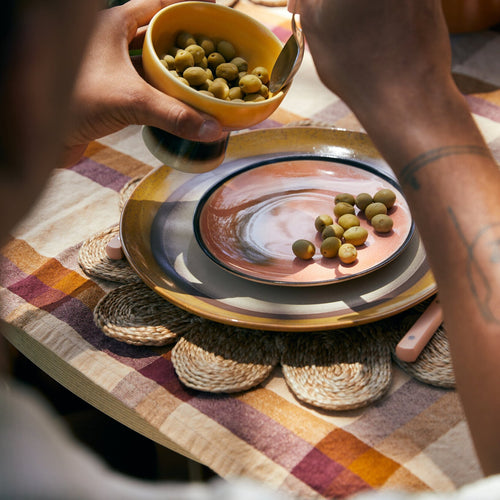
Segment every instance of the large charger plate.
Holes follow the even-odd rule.
[[[394,175],[365,134],[327,128],[305,127],[286,127],[252,131],[233,135],[229,141],[225,162],[216,170],[188,178],[176,188],[169,177],[171,169],[165,166],[156,169],[143,179],[131,195],[122,212],[120,234],[126,258],[143,281],[161,296],[183,309],[205,318],[230,325],[263,330],[304,332],[332,329],[363,324],[396,314],[424,300],[436,292],[436,285],[426,259],[424,248],[416,230],[404,249],[387,265],[354,279],[321,286],[303,287],[278,286],[249,280],[224,270],[205,254],[196,240],[193,229],[193,218],[201,198],[223,179],[253,164],[280,161],[290,158],[332,159],[368,167],[394,179]]]

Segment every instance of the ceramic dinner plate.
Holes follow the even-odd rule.
[[[389,177],[365,165],[311,156],[307,157],[287,158],[281,161],[267,161],[251,164],[221,180],[202,197],[194,216],[194,231],[198,242],[207,255],[223,268],[244,278],[264,283],[286,286],[306,286],[323,285],[359,277],[385,265],[395,258],[408,244],[414,227],[408,206],[396,183]],[[358,257],[353,263],[344,264],[337,258],[323,258],[320,252],[321,235],[314,227],[315,218],[321,214],[333,215],[334,199],[338,193],[368,193],[373,194],[384,187],[397,193],[397,201],[388,213],[394,221],[393,230],[388,233],[377,233],[363,214],[356,208],[361,226],[369,232],[366,242],[357,248]],[[316,245],[316,254],[313,259],[305,261],[295,257],[292,251],[292,242],[303,237]]]
[[[129,198],[122,213],[120,233],[125,254],[131,265],[147,285],[166,299],[184,309],[202,317],[223,323],[254,329],[302,332],[333,329],[366,323],[398,313],[424,300],[436,292],[436,286],[417,231],[411,231],[407,241],[402,237],[391,261],[353,279],[337,280],[322,286],[286,286],[256,281],[229,271],[213,260],[201,247],[194,234],[194,220],[198,208],[209,192],[215,192],[225,180],[236,179],[245,172],[255,171],[255,165],[271,165],[291,161],[305,165],[309,162],[317,166],[324,162],[335,169],[353,168],[357,171],[369,172],[369,177],[383,184],[395,182],[393,174],[365,134],[325,128],[303,127],[286,127],[235,134],[229,141],[225,162],[214,171],[187,177],[186,181],[176,188],[170,180],[171,169],[166,166],[158,168],[142,180]]]

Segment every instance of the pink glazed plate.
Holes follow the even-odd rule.
[[[201,199],[194,217],[194,228],[197,241],[205,253],[222,268],[243,278],[263,283],[285,286],[310,286],[325,285],[366,275],[389,263],[403,251],[413,234],[414,227],[408,206],[396,183],[381,172],[364,165],[311,157],[290,159],[254,164],[223,179],[209,190]],[[372,195],[384,187],[396,192],[396,203],[388,212],[394,222],[393,230],[388,233],[376,233],[364,214],[356,208],[361,226],[368,230],[368,238],[364,244],[357,247],[358,257],[352,264],[343,264],[339,258],[324,258],[319,250],[323,239],[313,224],[319,214],[333,215],[334,197],[340,193],[358,194],[364,192]],[[312,241],[316,247],[316,253],[311,260],[301,260],[292,253],[292,243],[300,238]]]

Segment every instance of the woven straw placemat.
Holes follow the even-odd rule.
[[[256,386],[268,378],[275,367],[280,363],[286,383],[299,401],[328,410],[348,410],[363,407],[382,397],[390,386],[392,378],[391,354],[395,362],[405,372],[421,382],[445,388],[454,387],[454,380],[447,338],[441,327],[414,363],[402,363],[394,357],[396,343],[423,311],[423,307],[410,309],[407,314],[362,326],[332,331],[295,334],[290,333],[258,331],[216,323],[185,311],[165,300],[143,282],[122,285],[105,295],[94,309],[94,321],[106,336],[134,345],[151,345],[160,346],[175,343],[172,352],[172,362],[179,379],[189,388],[214,393],[231,393],[244,391]]]
[[[451,388],[455,387],[455,378],[453,370],[452,361],[445,329],[443,325],[438,328],[418,357],[414,362],[404,362],[398,359],[395,353],[396,346],[399,341],[406,333],[434,299],[433,296],[403,313],[382,322],[386,333],[386,341],[390,345],[393,361],[404,371],[416,379],[424,383],[435,386],[445,388]]]
[[[380,398],[389,388],[392,378],[392,372],[390,348],[382,339],[376,328],[364,327],[302,335],[290,335],[283,338],[285,344],[281,360],[282,369],[287,383],[298,399],[306,403],[327,409],[338,410],[349,410],[364,406]]]
[[[173,348],[171,358],[176,372],[180,379],[186,386],[203,391],[218,393],[230,393],[244,391],[256,386],[269,377],[272,371],[279,362],[280,356],[276,343],[276,336],[268,332],[248,330],[207,321],[193,326],[190,332],[182,337]]]
[[[145,176],[139,176],[134,178],[133,178],[125,184],[123,188],[119,191],[119,207],[120,213],[122,212],[124,207],[130,196],[139,183]]]
[[[440,327],[436,332],[426,347],[415,361],[410,363],[401,361],[395,355],[393,358],[396,364],[407,373],[422,382],[439,387],[447,388],[451,388],[455,387],[455,378],[449,349],[449,345],[444,328]]]
[[[119,235],[119,226],[116,225],[94,235],[82,243],[79,251],[78,260],[80,266],[86,274],[90,276],[115,282],[124,283],[132,283],[141,281],[138,275],[135,273],[126,259],[114,260],[109,258],[106,252],[106,246],[113,238]]]
[[[189,332],[193,324],[202,320],[164,300],[157,294],[143,283],[141,282],[132,284],[123,285],[110,292],[101,299],[94,310],[94,320],[97,326],[108,336],[132,345],[151,345],[160,346],[175,342],[180,336]]]

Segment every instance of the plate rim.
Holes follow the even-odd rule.
[[[173,190],[168,176],[172,169],[166,165],[155,168],[139,182],[124,205],[120,220],[120,235],[125,256],[132,267],[146,285],[165,299],[184,310],[200,317],[224,324],[256,330],[301,332],[324,331],[360,325],[389,317],[408,309],[435,294],[437,289],[432,272],[428,266],[414,285],[397,296],[363,310],[341,315],[333,314],[328,317],[292,318],[271,318],[234,312],[228,317],[227,312],[214,304],[205,302],[202,297],[187,294],[170,279],[152,257],[150,239],[151,224],[147,229],[147,236],[136,230],[152,221],[158,209]],[[275,154],[294,146],[294,152],[310,154],[311,147],[318,156],[341,153],[362,160],[368,156],[382,170],[396,178],[365,133],[327,127],[294,126],[252,130],[235,134],[230,139],[226,153],[226,161],[238,160],[243,157]],[[272,140],[262,141],[263,134]],[[419,237],[417,230],[413,237]]]

